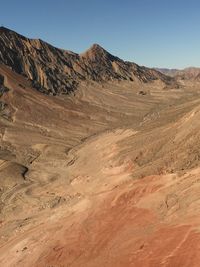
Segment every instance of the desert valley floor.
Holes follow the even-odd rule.
[[[200,87],[188,85],[177,88],[163,89],[160,84],[134,85],[128,82],[112,82],[100,85],[96,83],[82,85],[75,93],[65,97],[46,96],[32,88],[27,80],[2,65],[0,69],[0,73],[4,78],[4,87],[8,89],[0,99],[8,104],[1,114],[1,151],[0,175],[1,191],[0,266],[35,266],[39,267],[53,266],[57,267],[74,266],[137,266],[150,267],[161,266],[166,267],[199,266],[200,258],[200,228],[200,177],[199,158],[200,140],[199,136],[200,102]]]
[[[125,62],[113,56],[97,45],[81,55],[57,49],[39,40],[31,40],[5,29],[0,28],[0,111],[0,266],[5,267],[173,267],[200,267],[200,158],[200,83],[198,79],[173,79],[152,69],[145,68],[129,62]]]

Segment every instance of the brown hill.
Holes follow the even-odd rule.
[[[157,68],[156,70],[157,70],[164,74],[169,76],[178,78],[184,80],[200,81],[200,68],[190,67],[182,70],[174,69],[161,69]]]
[[[39,39],[29,39],[13,31],[3,27],[0,27],[0,62],[10,67],[16,72],[25,76],[33,81],[33,86],[45,93],[52,93],[54,94],[67,93],[77,88],[81,81],[96,81],[127,80],[139,82],[150,82],[155,80],[159,80],[166,84],[172,83],[172,79],[153,69],[139,66],[134,63],[124,61],[112,55],[100,46],[95,44],[83,54],[78,54],[68,51],[56,48],[45,42]]]

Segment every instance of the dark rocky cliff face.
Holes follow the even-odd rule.
[[[100,81],[119,80],[125,80],[147,82],[154,80],[160,80],[168,85],[172,80],[172,79],[155,70],[144,67],[141,67],[134,63],[124,61],[110,54],[99,45],[95,44],[84,53],[80,54],[81,55],[72,52],[56,48],[45,42],[39,39],[29,39],[15,32],[1,26],[0,31],[0,62],[12,68],[16,72],[25,76],[31,80],[35,88],[45,93],[60,94],[65,94],[76,89],[80,82],[84,80]]]

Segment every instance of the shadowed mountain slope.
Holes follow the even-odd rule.
[[[95,44],[84,53],[80,54],[81,55],[69,51],[56,48],[45,42],[39,39],[29,39],[13,31],[3,27],[0,27],[0,62],[10,67],[16,72],[23,75],[32,80],[34,87],[45,93],[50,93],[54,94],[67,93],[77,88],[81,81],[97,81],[97,82],[113,80],[126,80],[138,82],[148,82],[156,80],[162,81],[165,85],[172,83],[172,79],[164,75],[153,69],[139,66],[134,63],[124,61],[110,54],[99,45]]]

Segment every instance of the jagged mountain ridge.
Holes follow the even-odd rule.
[[[0,62],[10,67],[16,72],[25,76],[33,82],[34,87],[45,93],[52,93],[54,94],[67,93],[77,88],[77,87],[82,80],[101,82],[99,81],[120,80],[125,80],[145,82],[149,82],[153,80],[160,80],[166,84],[171,83],[173,79],[155,70],[140,66],[134,63],[124,61],[112,55],[96,43],[84,53],[80,54],[74,53],[70,51],[59,49],[39,39],[29,39],[13,31],[3,27],[0,27]]]

